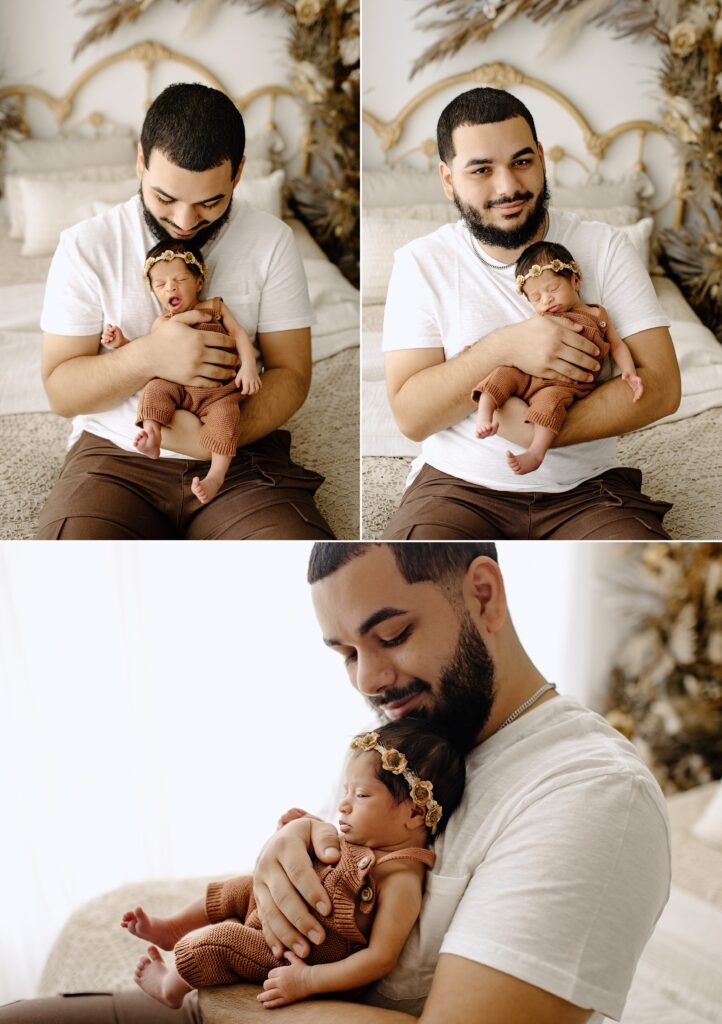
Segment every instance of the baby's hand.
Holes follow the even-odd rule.
[[[254,362],[247,364],[242,364],[235,378],[236,387],[241,389],[241,394],[247,396],[255,394],[260,390],[262,383]]]
[[[644,389],[643,382],[637,374],[623,373],[622,378],[629,386],[633,394],[633,402],[637,401],[642,397]]]
[[[286,950],[284,955],[290,966],[276,967],[270,971],[268,977],[263,986],[264,990],[257,998],[266,1008],[273,1008],[291,1003],[305,998],[313,994],[310,982],[310,967],[292,952]]]
[[[128,343],[128,341],[119,327],[111,324],[106,324],[101,335],[101,342],[108,347],[117,349]]]

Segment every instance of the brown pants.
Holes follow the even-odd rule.
[[[383,533],[385,540],[495,540],[499,539],[630,540],[670,539],[662,526],[663,517],[672,505],[654,501],[641,492],[641,473],[638,469],[624,468],[609,470],[567,491],[555,493],[529,491],[513,492],[497,491],[469,483],[444,473],[426,464],[405,493],[400,506]]]
[[[146,384],[139,401],[136,424],[140,427],[147,418],[168,427],[176,410],[183,409],[195,414],[201,422],[200,443],[205,450],[222,455],[232,456],[236,453],[240,424],[239,402],[242,397],[233,380],[222,387],[188,387],[159,378],[154,378]]]
[[[594,382],[586,383],[568,384],[529,375],[514,367],[502,365],[498,367],[474,388],[472,399],[477,402],[482,394],[487,393],[491,395],[498,408],[502,406],[510,396],[515,395],[527,402],[529,407],[525,422],[546,427],[558,434],[565,419],[568,409],[577,398],[586,397],[595,386]]]
[[[278,430],[238,452],[231,462],[223,488],[213,501],[203,506],[190,491],[193,476],[206,474],[210,463],[181,459],[150,459],[136,452],[126,452],[106,440],[85,432],[67,455],[61,474],[41,513],[38,539],[195,539],[333,539],[333,533],[312,499],[324,478],[290,461],[290,433]]]
[[[170,1009],[157,1002],[138,989],[133,991],[94,993],[78,993],[46,998],[17,1001],[0,1007],[0,1024],[202,1024],[195,994],[186,998],[180,1010]]]

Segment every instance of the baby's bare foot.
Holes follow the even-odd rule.
[[[134,980],[145,993],[162,1004],[177,1009],[181,1007],[184,997],[191,989],[177,973],[174,969],[169,969],[162,960],[159,950],[154,946],[148,946],[148,956],[141,957],[137,963],[134,974]]]
[[[194,477],[192,481],[191,488],[192,492],[202,504],[209,503],[216,496],[222,485],[223,481],[209,474],[201,481],[199,477]]]
[[[121,927],[125,928],[133,935],[144,940],[154,943],[164,950],[172,950],[178,940],[182,937],[169,919],[158,917],[151,917],[145,913],[142,907],[138,906],[134,909],[125,913],[121,921]]]
[[[159,458],[161,434],[159,426],[155,423],[147,421],[134,439],[134,447],[141,453],[151,458],[155,459]]]
[[[477,421],[476,428],[476,436],[482,439],[496,434],[498,430],[498,423],[489,421],[490,422],[481,423]]]
[[[518,475],[522,475],[538,469],[544,459],[529,450],[517,455],[507,450],[507,460],[514,473]]]

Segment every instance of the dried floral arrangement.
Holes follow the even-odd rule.
[[[15,97],[8,97],[0,100],[0,169],[4,153],[4,146],[6,138],[19,137],[27,133],[27,129],[24,121],[17,106],[17,101]]]
[[[435,13],[421,27],[442,32],[437,41],[425,50],[413,66],[412,75],[431,62],[454,54],[469,43],[480,42],[518,15],[526,15],[536,22],[555,22],[556,52],[562,39],[568,43],[583,25],[593,21],[612,30],[618,38],[629,36],[654,38],[663,47],[659,79],[663,93],[663,123],[678,150],[681,165],[686,169],[686,214],[683,228],[661,232],[661,260],[701,319],[711,328],[722,343],[722,4],[716,0],[435,0],[425,3],[419,14]]]
[[[289,22],[288,50],[291,63],[292,86],[306,108],[311,137],[310,148],[311,163],[309,177],[292,179],[288,185],[290,204],[329,257],[355,285],[359,279],[359,114],[360,0],[224,0],[228,2],[245,4],[254,12],[283,15]],[[160,0],[102,0],[79,13],[99,15],[98,21],[82,36],[75,49],[76,56],[88,45],[113,33],[120,25],[131,23]],[[199,17],[208,16],[208,0],[195,0]]]
[[[628,544],[608,572],[608,583],[613,589],[617,610],[628,624],[628,636],[620,645],[611,677],[607,719],[638,747],[667,793],[684,790],[722,776],[722,543],[666,544]]]

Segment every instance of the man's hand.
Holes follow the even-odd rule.
[[[339,856],[339,833],[329,824],[307,816],[292,821],[281,829],[267,842],[258,859],[254,875],[254,892],[265,939],[274,956],[281,958],[285,949],[291,949],[300,957],[306,957],[310,949],[308,940],[318,945],[326,938],[323,929],[307,908],[314,907],[322,916],[331,912],[330,900],[313,868],[309,851],[313,850],[317,859],[326,864],[336,863]]]
[[[562,316],[545,316],[537,315],[524,322],[510,325],[495,332],[503,339],[507,356],[501,359],[501,364],[512,365],[524,372],[534,376],[568,382],[587,382],[593,380],[593,373],[600,369],[599,350],[597,346],[579,334],[583,327]]]
[[[144,340],[148,346],[148,357],[153,369],[151,376],[159,377],[187,386],[199,386],[208,387],[221,386],[235,376],[234,371],[238,358],[233,340],[214,333],[192,329],[192,325],[207,322],[213,318],[207,310],[193,309],[175,316]]]
[[[287,949],[284,954],[290,965],[271,969],[263,987],[264,991],[257,996],[258,1001],[268,1008],[273,1008],[295,1002],[305,998],[312,994],[311,979],[311,968],[307,965],[292,952]]]

